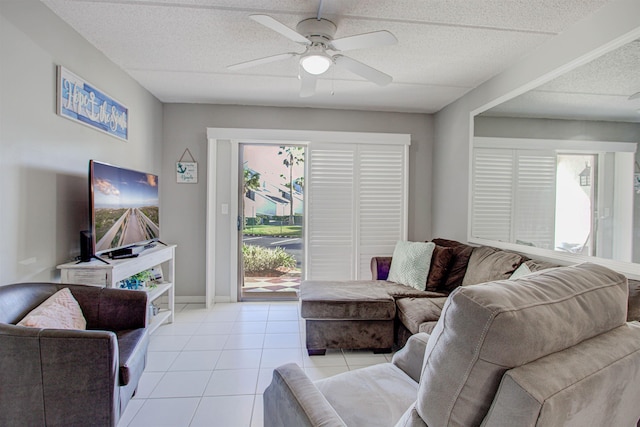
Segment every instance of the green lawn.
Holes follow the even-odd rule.
[[[286,225],[256,225],[254,226],[246,226],[244,229],[244,234],[248,234],[264,236],[281,236],[302,237],[302,227],[298,225],[292,225],[294,226]]]

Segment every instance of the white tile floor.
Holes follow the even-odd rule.
[[[270,382],[273,368],[292,361],[303,367],[309,377],[314,380],[370,365],[389,361],[392,355],[375,355],[369,351],[351,351],[329,350],[325,356],[308,357],[304,344],[304,322],[299,315],[299,303],[295,302],[250,303],[217,304],[209,310],[198,304],[176,305],[175,323],[160,326],[151,337],[147,366],[135,395],[117,427],[188,427],[212,426],[229,427],[261,427],[263,423],[262,393]]]

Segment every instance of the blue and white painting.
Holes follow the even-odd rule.
[[[96,129],[126,141],[128,140],[128,108],[63,67],[58,65],[58,86],[57,111],[59,115],[92,127]]]

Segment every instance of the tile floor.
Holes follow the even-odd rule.
[[[304,345],[304,321],[299,317],[299,302],[221,303],[208,310],[197,304],[176,305],[175,323],[160,326],[151,337],[147,367],[143,375],[136,395],[129,404],[117,427],[188,427],[212,426],[229,427],[261,427],[263,423],[262,393],[270,382],[273,368],[288,362],[298,363],[313,380],[366,366],[389,361],[392,355],[375,355],[369,351],[329,350],[325,356],[308,357]]]

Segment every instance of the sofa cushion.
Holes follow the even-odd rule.
[[[314,383],[347,426],[354,427],[387,427],[392,426],[401,418],[404,413],[415,401],[418,384],[400,369],[391,363],[384,363],[339,374],[329,378],[320,380]]]
[[[432,257],[426,285],[426,290],[435,291],[440,288],[445,284],[448,277],[450,267],[455,255],[453,248],[436,245]]]
[[[524,260],[522,256],[518,254],[486,246],[482,246],[474,249],[471,255],[464,278],[462,282],[463,286],[498,280],[503,280],[508,279]]]
[[[384,281],[303,281],[300,287],[301,316],[306,319],[336,319],[381,320],[393,319],[395,315],[395,305],[394,300],[385,290]]]
[[[421,324],[430,321],[436,321],[439,319],[446,297],[440,298],[401,298],[396,301],[397,311],[397,315],[399,319],[410,332],[414,334],[419,332],[419,328]]]
[[[401,298],[429,298],[446,297],[447,294],[439,291],[421,291],[416,289],[409,286],[387,281],[380,281],[379,283],[383,285],[383,289],[387,294],[396,299]]]
[[[640,323],[627,323],[607,333],[591,338],[563,351],[551,354],[505,373],[497,395],[483,424],[488,425],[529,425],[574,427],[591,426],[630,426],[629,420],[640,420],[640,408],[637,403],[640,392]],[[620,390],[626,382],[625,392]]]
[[[419,290],[425,290],[432,257],[435,247],[433,243],[398,241],[395,247],[389,273],[387,280],[390,281],[410,286]]]
[[[480,425],[488,410],[505,371],[569,347],[617,327],[625,323],[628,286],[625,277],[604,267],[588,263],[576,266],[547,270],[512,281],[499,281],[477,286],[458,287],[447,299],[441,317],[433,331],[427,345],[419,389],[417,410],[427,425]]]
[[[450,266],[448,276],[445,282],[439,290],[447,293],[452,291],[456,288],[461,285],[466,273],[468,263],[474,248],[474,247],[456,241],[445,239],[437,238],[432,240],[436,245],[453,248],[454,256]]]
[[[86,322],[81,309],[78,303],[68,288],[63,288],[51,296],[30,312],[16,325],[21,326],[39,328],[66,329],[75,329],[82,330],[86,329]]]

